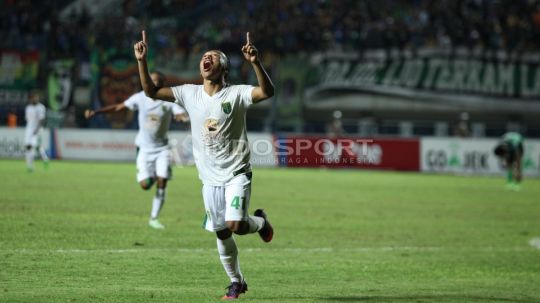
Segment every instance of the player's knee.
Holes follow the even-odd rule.
[[[158,178],[157,181],[157,187],[160,188],[165,188],[167,183],[167,179],[165,178]]]
[[[236,234],[242,235],[247,233],[249,227],[246,221],[227,221],[226,224],[227,228],[232,232]]]
[[[225,230],[217,231],[216,234],[217,238],[219,238],[221,240],[225,240],[231,237],[232,236],[232,232],[228,229],[223,229]]]
[[[232,232],[236,232],[239,228],[239,221],[226,221],[226,225],[227,229],[231,231]]]
[[[153,179],[149,178],[144,180],[143,180],[139,182],[140,185],[143,190],[149,190],[152,186],[154,182],[153,183]]]

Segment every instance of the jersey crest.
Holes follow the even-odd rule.
[[[222,109],[225,114],[230,114],[232,110],[232,107],[230,102],[225,102],[221,104]]]

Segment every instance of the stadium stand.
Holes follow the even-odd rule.
[[[192,0],[108,1],[110,5],[90,6],[88,1],[2,1],[0,17],[0,29],[1,49],[20,52],[39,51],[39,66],[35,83],[38,88],[46,90],[52,62],[68,58],[74,60],[72,78],[74,88],[87,86],[92,90],[95,84],[90,73],[93,59],[113,50],[121,50],[128,54],[141,29],[146,27],[153,32],[151,44],[155,51],[156,67],[168,66],[165,62],[174,60],[173,66],[189,70],[191,60],[207,48],[219,48],[230,54],[233,67],[242,63],[235,54],[241,44],[246,30],[253,32],[258,46],[263,52],[265,64],[276,74],[279,61],[291,55],[302,58],[325,52],[351,53],[362,57],[368,51],[381,50],[387,54],[396,53],[403,56],[431,49],[474,52],[481,58],[490,58],[502,53],[507,60],[520,60],[524,54],[535,53],[540,49],[540,1],[415,0],[317,1],[298,0],[284,1],[196,1]],[[247,122],[250,129],[313,132],[326,132],[326,126],[332,119],[332,111],[312,109],[307,102],[302,108],[302,125],[291,127],[275,122],[280,117],[275,106],[264,106],[253,111],[253,120]],[[375,110],[338,108],[344,111],[343,126],[346,132],[359,133],[364,118],[377,124],[377,133],[399,133],[402,118],[391,113],[381,116]],[[431,118],[421,120],[426,114],[404,116],[415,124],[418,134],[435,134],[435,124],[441,121],[448,124],[457,123],[458,113],[469,109],[465,106]],[[471,119],[483,120],[486,135],[498,135],[504,131],[509,121],[524,124],[535,118],[518,116],[499,115],[491,120],[471,110]],[[0,107],[0,123],[4,125],[13,106],[4,102]],[[242,69],[240,73],[232,74],[233,81],[250,81],[249,69]],[[80,117],[81,111],[72,109],[73,124],[80,127],[89,126]],[[527,130],[530,135],[540,135],[540,130],[531,125]],[[263,117],[267,118],[263,126],[257,120]],[[17,112],[19,121],[23,121],[20,108]],[[169,74],[176,74],[175,70],[165,71]],[[430,124],[425,131],[422,123]],[[131,123],[127,127],[137,127]]]

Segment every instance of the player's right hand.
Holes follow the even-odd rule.
[[[88,119],[95,115],[95,112],[92,110],[85,110],[84,115],[86,119]]]
[[[147,53],[147,43],[146,34],[144,30],[142,32],[142,41],[140,41],[134,44],[134,53],[137,60],[140,61],[145,60]]]

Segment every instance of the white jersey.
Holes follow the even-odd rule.
[[[171,88],[177,103],[184,107],[190,116],[193,141],[193,155],[199,173],[199,177],[204,185],[222,186],[236,175],[250,171],[250,152],[246,133],[245,118],[247,108],[253,103],[251,94],[254,87],[249,85],[240,85],[226,86],[213,96],[209,96],[204,90],[203,85],[182,85]]]
[[[27,132],[32,133],[32,134],[38,131],[42,126],[40,122],[41,120],[45,119],[46,109],[44,105],[40,103],[35,104],[28,104],[26,107],[25,112],[26,128]]]
[[[123,103],[129,110],[138,110],[138,116],[139,130],[134,143],[143,151],[150,151],[167,148],[168,144],[168,131],[171,119],[175,115],[185,113],[183,109],[175,103],[158,100],[154,100],[146,96],[143,90],[133,95]]]

